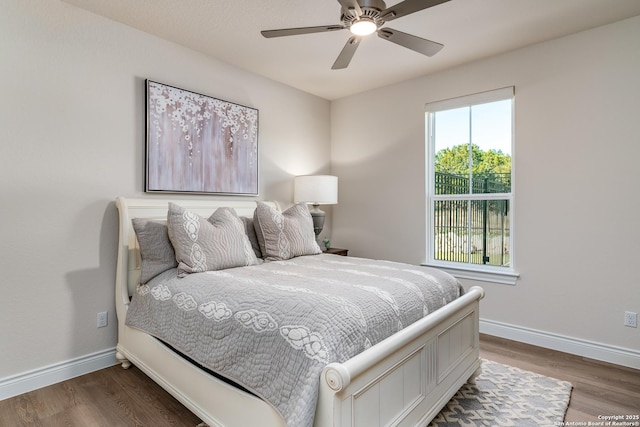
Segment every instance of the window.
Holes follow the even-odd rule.
[[[512,231],[513,219],[512,215],[513,197],[512,179],[513,113],[514,88],[510,87],[458,98],[426,104],[427,166],[427,264],[453,269],[454,276],[510,283],[515,283]]]

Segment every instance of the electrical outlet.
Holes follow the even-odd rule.
[[[624,316],[624,325],[628,327],[638,328],[637,327],[637,313],[629,311],[625,311]]]
[[[99,312],[97,315],[97,328],[106,327],[108,323],[108,313],[106,312]]]

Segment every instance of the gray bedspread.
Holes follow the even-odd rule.
[[[345,361],[461,295],[463,290],[455,278],[439,270],[391,262],[323,254],[296,258],[286,261],[266,262],[260,265],[194,274],[178,279],[175,269],[163,273],[145,285],[140,285],[133,297],[127,315],[126,324],[158,337],[201,364],[248,389],[275,407],[289,427],[312,426],[317,399],[321,371],[328,363]]]

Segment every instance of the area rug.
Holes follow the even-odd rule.
[[[569,403],[572,387],[570,383],[483,359],[481,373],[475,378],[475,384],[468,383],[463,386],[429,425],[430,427],[487,426],[542,427],[561,426]]]

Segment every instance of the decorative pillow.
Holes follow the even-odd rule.
[[[165,220],[153,220],[142,218],[135,218],[131,221],[136,234],[140,249],[141,261],[141,270],[140,283],[145,284],[159,274],[172,268],[174,268],[179,264],[176,260],[174,249],[169,238],[168,233],[167,224]]]
[[[315,239],[312,218],[306,205],[301,203],[295,205],[282,212],[277,210],[262,202],[257,202],[257,207],[254,213],[254,225],[264,260],[284,260],[299,256],[306,255],[320,254],[321,250]]]
[[[168,221],[168,229],[169,237],[174,247],[178,264],[178,276],[183,277],[192,273],[258,264],[258,260],[253,251],[242,222],[233,209],[229,208],[218,208],[208,220],[175,204],[169,202]]]
[[[254,225],[254,219],[251,217],[241,217],[245,227],[245,231],[250,242],[253,250],[257,258],[262,259],[262,254],[259,243],[256,233]]]

